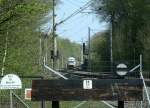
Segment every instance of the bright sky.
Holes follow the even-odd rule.
[[[103,31],[107,29],[107,23],[105,22],[100,22],[100,21],[97,17],[96,19],[96,14],[80,13],[79,14],[66,21],[66,22],[62,24],[57,27],[57,33],[60,37],[71,39],[69,40],[74,41],[80,43],[83,41],[87,41],[88,39],[88,27],[90,27],[92,29],[91,34],[92,35],[96,33],[96,32]],[[56,13],[57,15],[56,19],[56,23],[60,22],[61,21],[70,15],[85,4],[91,0],[61,0],[61,2],[56,8]],[[90,11],[90,8],[89,8],[85,10],[83,11],[85,12]]]

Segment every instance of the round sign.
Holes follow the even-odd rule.
[[[9,75],[5,75],[1,80],[0,85],[0,89],[21,89],[22,88],[22,84],[21,80],[17,75],[13,74],[7,74]]]
[[[128,71],[127,70],[127,65],[122,63],[123,64],[119,64],[116,66],[117,70],[116,69],[116,74],[120,76],[124,76],[127,75]]]

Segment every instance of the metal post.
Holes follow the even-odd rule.
[[[64,62],[63,58],[63,54],[61,57],[61,68],[65,68],[63,62]]]
[[[140,72],[142,72],[142,67],[143,69],[142,62],[142,55],[140,55]]]
[[[56,67],[57,61],[56,55],[57,57],[57,43],[55,31],[56,31],[55,18],[56,14],[55,16],[55,0],[53,0],[53,34],[52,32],[53,36],[53,50],[54,54],[53,61],[53,69],[57,68]]]
[[[140,73],[142,73],[142,55],[140,55]],[[143,102],[141,100],[141,108],[143,107]]]
[[[149,107],[150,105],[150,99],[149,92],[145,83],[144,76],[143,76],[142,63],[142,55],[140,55],[140,76],[143,81],[143,87],[145,94],[146,92],[146,96],[148,103]]]
[[[88,28],[88,34],[89,42],[88,46],[89,44],[88,48],[89,46],[88,54],[88,58],[89,62],[88,63],[89,67],[89,71],[91,71],[91,30],[89,26]]]
[[[57,61],[57,40],[55,34],[54,35],[54,54],[53,65],[53,69],[56,69]]]
[[[46,36],[45,43],[45,56],[46,60],[45,58],[46,62],[47,63],[48,56],[47,52],[48,48],[47,43],[47,38]]]
[[[124,108],[124,101],[118,101],[118,108]]]
[[[82,38],[81,45],[81,64],[83,64],[84,59],[83,48],[83,44],[82,46],[83,42],[83,40]]]
[[[41,102],[41,108],[45,108],[45,101],[43,99]]]
[[[118,108],[124,108],[124,101],[118,101]]]
[[[41,46],[42,41],[40,37],[39,41],[39,45],[40,43],[39,48],[39,65],[41,68],[41,63],[42,51],[42,44]]]
[[[55,0],[53,0],[53,34],[52,32],[53,36],[53,50],[54,54],[53,61],[53,68],[55,71],[56,68],[57,60],[56,56],[57,58],[57,42],[55,32],[56,31],[55,18],[56,14],[55,16]],[[52,101],[52,108],[59,108],[59,101]]]
[[[141,104],[140,107],[143,108],[143,102],[141,100]]]
[[[110,63],[111,61],[110,66],[111,72],[113,72],[113,57],[112,44],[113,30],[113,25],[114,17],[113,13],[111,17],[111,21],[110,34]]]
[[[45,101],[43,99],[41,102],[41,108],[45,108]],[[45,78],[42,77],[41,79],[43,80]]]
[[[60,108],[59,105],[59,101],[52,101],[52,108]]]
[[[12,94],[12,90],[10,90],[10,108],[13,108],[13,103]]]

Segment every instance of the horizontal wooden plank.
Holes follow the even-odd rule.
[[[116,100],[131,101],[138,100],[138,101],[142,100],[143,87],[142,80],[140,79],[101,79],[97,80],[54,80],[33,80],[32,85],[32,100],[35,101],[45,100],[50,101],[60,101],[85,100]]]

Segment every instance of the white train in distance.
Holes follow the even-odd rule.
[[[67,60],[67,69],[75,69],[77,64],[76,63],[76,59],[73,57],[69,57]]]

